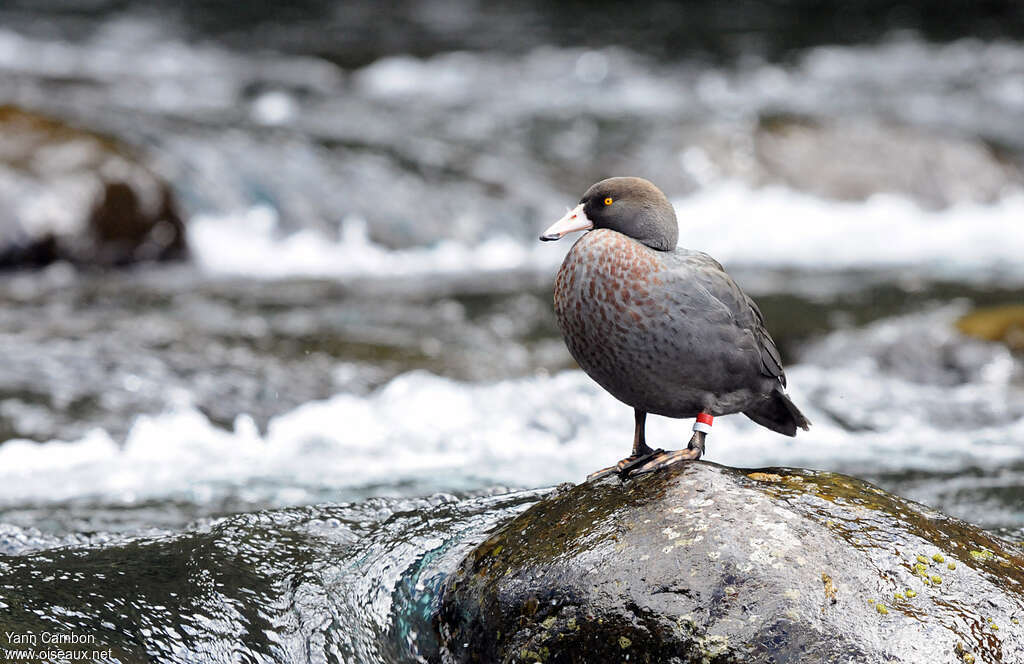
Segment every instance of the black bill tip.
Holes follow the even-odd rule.
[[[555,241],[560,239],[562,237],[558,234],[548,234],[539,236],[539,241]]]

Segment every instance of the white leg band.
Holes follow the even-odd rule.
[[[699,421],[694,423],[692,430],[696,432],[702,432],[706,434],[710,434],[712,429],[711,425]]]

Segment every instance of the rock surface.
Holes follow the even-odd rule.
[[[131,148],[111,138],[69,126],[59,120],[11,106],[0,106],[0,269],[43,265],[60,260],[91,266],[115,266],[144,261],[183,258],[186,249],[184,227],[169,187]]]
[[[1014,546],[972,526],[843,475],[794,469],[737,470],[699,461],[622,483],[616,476],[580,485],[536,504],[475,550],[448,580],[438,620],[446,662],[845,662],[1024,662],[1024,556]]]

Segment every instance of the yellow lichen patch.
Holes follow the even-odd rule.
[[[1007,305],[976,310],[958,320],[956,326],[963,334],[990,341],[1001,341],[1012,349],[1024,349],[1024,305]]]
[[[966,664],[974,664],[975,658],[966,648],[961,642],[957,642],[954,647],[954,651],[961,660]]]
[[[956,568],[956,563],[951,561],[947,565],[947,569],[951,570],[955,570]]]
[[[917,563],[914,567],[915,570],[918,574],[922,574],[926,572],[927,568],[926,564],[921,563]]]
[[[758,481],[775,482],[779,482],[783,481],[783,477],[777,474],[772,473],[754,472],[747,475],[750,478]]]
[[[913,590],[908,588],[905,593],[907,598],[913,598],[917,596],[917,592]]]
[[[923,555],[917,555],[916,559],[920,565],[919,566],[927,565],[930,563],[929,562],[928,558]]]
[[[885,605],[881,603],[877,603],[876,606],[876,611],[882,615],[886,615],[888,614],[888,610],[886,606]]]
[[[933,560],[937,563],[941,563],[945,561],[944,557],[941,553],[937,553],[932,556],[932,560]]]
[[[980,550],[971,550],[969,553],[972,559],[981,562],[988,561],[994,558],[994,553],[986,549]]]
[[[632,643],[630,639],[624,636],[620,636],[618,640],[619,645],[621,649],[626,649],[630,647]]]
[[[728,637],[717,635],[710,635],[698,640],[698,646],[703,656],[702,660],[707,661],[712,660],[725,653],[728,648]]]
[[[830,575],[822,572],[821,578],[824,585],[824,590],[826,598],[831,600],[834,604],[837,600],[837,591]]]
[[[905,599],[904,595],[900,593],[894,593],[893,597],[895,602],[896,601],[901,601]]]
[[[1011,622],[1015,625],[1019,625],[1019,620],[1015,617],[1013,618],[1011,618]]]
[[[942,579],[940,576],[936,575],[932,575],[930,578],[932,584],[934,585],[938,585],[942,583]]]

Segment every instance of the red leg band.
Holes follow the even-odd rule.
[[[710,433],[713,422],[713,416],[704,412],[702,412],[697,415],[696,421],[693,426],[693,431],[698,431],[706,434]]]

